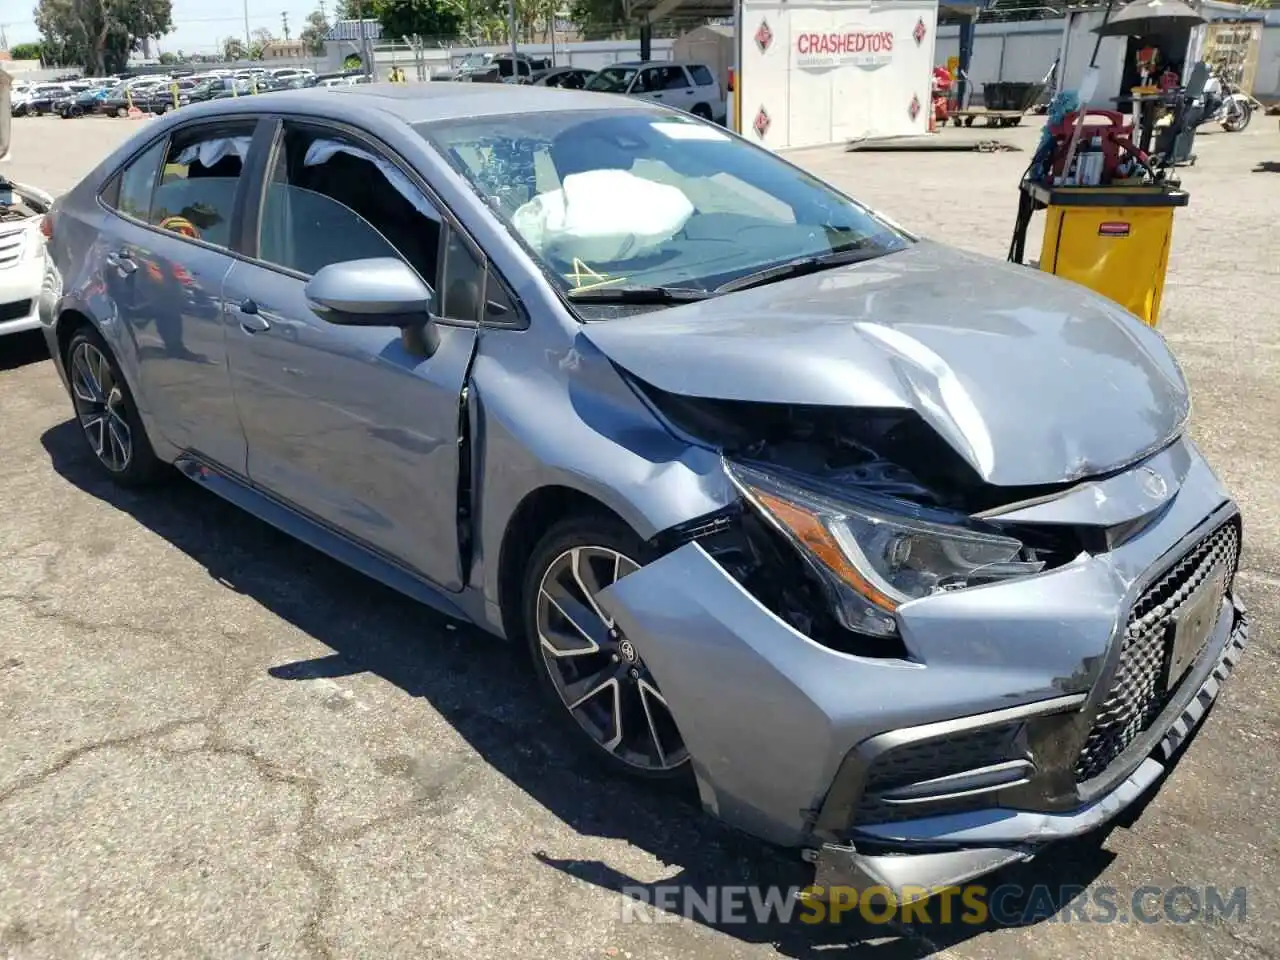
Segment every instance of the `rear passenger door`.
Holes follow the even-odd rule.
[[[351,132],[319,123],[284,120],[268,163],[256,236],[245,239],[248,259],[234,264],[226,283],[228,355],[238,408],[248,441],[248,471],[254,484],[312,518],[447,589],[461,589],[457,535],[458,431],[460,394],[470,363],[485,289],[483,262],[396,158],[377,143]],[[329,263],[397,256],[437,291],[435,311],[453,322],[437,325],[439,344],[429,355],[397,327],[339,327],[314,314],[304,293],[308,279]]]
[[[227,372],[223,319],[222,283],[231,265],[231,248],[245,186],[242,172],[257,125],[254,119],[184,125],[140,151],[103,190],[102,200],[115,211],[102,233],[105,284],[124,335],[133,345],[142,397],[166,439],[235,473],[245,472],[245,446]]]

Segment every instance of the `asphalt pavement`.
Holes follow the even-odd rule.
[[[519,652],[405,600],[180,481],[150,494],[124,493],[98,477],[39,337],[0,340],[0,957],[117,958],[576,958],[943,957],[962,958],[1159,957],[1163,960],[1280,957],[1280,683],[1277,679],[1280,602],[1280,343],[1274,318],[1280,287],[1274,230],[1280,207],[1280,138],[1274,117],[1259,117],[1246,134],[1201,136],[1198,165],[1183,172],[1192,205],[1178,214],[1162,327],[1194,387],[1194,435],[1243,506],[1246,534],[1240,585],[1254,617],[1251,647],[1183,762],[1133,826],[1052,850],[991,880],[1055,902],[1073,885],[1129,906],[1142,895],[1151,924],[1122,909],[1022,921],[869,923],[855,915],[843,923],[658,921],[621,890],[804,882],[802,865],[719,828],[686,799],[601,778],[577,767],[534,696]],[[791,157],[917,232],[1003,258],[1027,153],[852,154],[828,148]],[[17,119],[7,176],[60,193],[144,121]],[[1185,898],[1213,887],[1226,898],[1242,887],[1246,915],[1213,920],[1185,908]],[[1029,150],[1037,131],[1020,127],[998,135]],[[1178,910],[1159,909],[1171,887],[1184,887]]]

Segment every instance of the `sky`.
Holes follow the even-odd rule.
[[[195,53],[208,53],[221,49],[221,41],[231,34],[243,39],[245,0],[173,0],[173,18],[175,30],[160,39],[158,49],[152,43],[152,55],[165,51]],[[291,37],[296,38],[308,14],[318,7],[318,3],[311,0],[247,0],[250,31],[264,26],[276,37],[282,37],[281,11],[287,12]],[[0,0],[0,19],[10,46],[40,39],[31,14],[37,0]],[[332,18],[333,0],[327,0],[326,9]]]

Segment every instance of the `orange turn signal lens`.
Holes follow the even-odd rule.
[[[856,569],[824,523],[815,515],[794,504],[753,487],[751,492],[759,504],[764,508],[820,561],[845,583],[875,607],[891,613],[899,606],[898,602],[876,587]]]

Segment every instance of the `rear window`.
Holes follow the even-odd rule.
[[[714,78],[709,68],[704,65],[698,64],[687,67],[695,83],[700,86],[711,86],[714,82]]]

